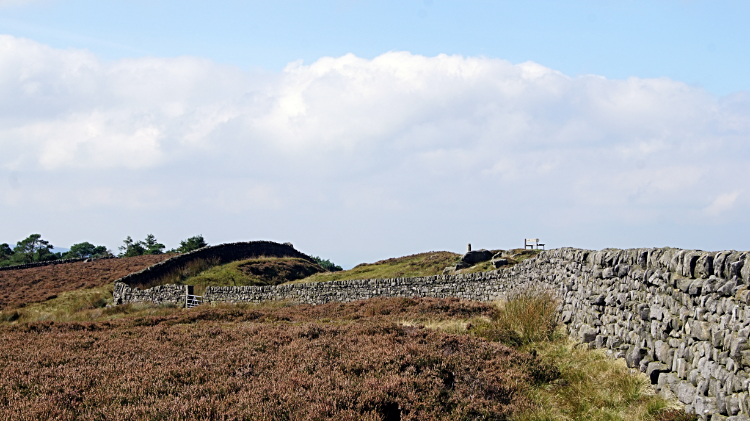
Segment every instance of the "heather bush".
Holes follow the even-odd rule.
[[[414,420],[503,419],[532,405],[526,394],[532,385],[549,378],[556,370],[526,353],[465,335],[452,335],[420,328],[400,326],[383,315],[355,322],[322,321],[323,313],[308,314],[309,306],[290,306],[270,309],[226,308],[183,311],[156,317],[137,317],[97,323],[32,323],[0,328],[8,351],[0,355],[0,366],[5,374],[0,380],[0,419],[269,419],[391,419]],[[436,300],[426,303],[400,301],[391,307],[380,302],[376,314],[387,308],[393,316],[433,305]],[[372,306],[351,303],[338,309],[339,314],[352,316]],[[454,302],[441,307],[450,313],[460,303]]]

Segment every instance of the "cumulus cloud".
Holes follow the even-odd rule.
[[[57,205],[127,207],[110,186],[120,183],[135,204],[139,185],[165,207],[183,207],[198,195],[196,212],[260,212],[324,220],[377,221],[374,209],[420,222],[406,225],[435,227],[458,222],[463,211],[478,215],[468,229],[479,233],[484,222],[494,217],[521,220],[515,230],[542,225],[561,236],[594,224],[649,226],[667,220],[688,224],[721,217],[728,208],[747,206],[737,199],[747,176],[740,175],[750,162],[750,96],[742,92],[718,99],[702,89],[665,78],[612,80],[594,75],[571,77],[533,62],[515,64],[498,59],[441,55],[426,57],[404,52],[389,52],[370,60],[350,55],[322,58],[310,64],[292,62],[280,73],[247,71],[194,57],[129,59],[106,63],[87,51],[54,49],[30,40],[0,35],[0,168],[10,174],[44,174],[61,181],[39,195],[8,188],[4,207],[54,197]],[[92,200],[80,201],[80,191],[66,195],[66,180],[93,174]]]

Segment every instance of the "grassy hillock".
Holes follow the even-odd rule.
[[[362,263],[349,270],[334,272],[319,273],[293,282],[295,283],[312,282],[322,282],[340,280],[365,279],[430,276],[441,274],[446,267],[457,262],[461,255],[454,253],[442,251],[421,253],[403,257],[385,259],[374,263]]]
[[[242,286],[265,285],[277,285],[292,280],[301,279],[317,273],[325,272],[325,270],[317,264],[298,258],[256,258],[238,261],[218,266],[212,267],[182,281],[181,283],[186,285],[207,286]]]

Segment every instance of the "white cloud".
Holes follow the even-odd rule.
[[[0,170],[22,174],[45,174],[54,181],[55,200],[84,208],[94,206],[128,207],[106,184],[115,179],[128,190],[128,202],[178,208],[197,203],[192,212],[271,212],[276,216],[370,220],[377,208],[436,227],[455,222],[460,211],[478,213],[471,229],[479,230],[483,219],[496,215],[522,221],[513,230],[535,225],[540,213],[558,210],[566,222],[554,229],[579,232],[590,223],[650,225],[668,219],[688,224],[700,220],[719,221],[727,209],[747,206],[736,199],[748,177],[740,170],[750,165],[750,96],[742,92],[720,99],[699,88],[666,78],[613,80],[594,75],[571,77],[533,62],[516,64],[496,59],[440,55],[428,58],[404,52],[389,52],[370,60],[350,55],[322,58],[311,64],[292,62],[280,73],[245,71],[194,57],[129,59],[106,63],[86,51],[54,49],[30,40],[0,35]],[[0,207],[21,207],[51,196],[20,192],[0,185],[8,195]],[[88,176],[95,199],[80,201],[79,189],[66,196],[67,183]],[[145,200],[135,200],[139,184],[144,186]]]
[[[715,216],[732,209],[734,206],[736,201],[740,194],[739,190],[734,192],[721,194],[707,207],[706,206],[705,211],[708,215]]]

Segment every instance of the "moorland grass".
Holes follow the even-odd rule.
[[[446,267],[456,263],[460,257],[460,254],[442,251],[421,253],[403,257],[386,259],[373,263],[363,263],[349,270],[334,272],[319,273],[290,283],[324,282],[342,280],[391,278],[431,276],[441,274]]]
[[[698,420],[695,416],[687,414],[677,406],[676,402],[669,401],[654,393],[648,378],[637,370],[629,369],[622,360],[614,360],[608,357],[603,350],[591,350],[571,340],[557,323],[557,299],[548,291],[537,291],[529,289],[509,296],[507,300],[495,303],[497,309],[488,317],[475,317],[468,319],[421,323],[420,326],[456,334],[468,334],[503,343],[519,350],[538,356],[541,361],[556,368],[559,374],[550,381],[535,385],[527,391],[534,404],[532,408],[519,411],[510,418],[516,421],[586,420],[593,421],[633,420],[637,421],[660,420]],[[409,321],[402,321],[406,325],[416,324]]]

